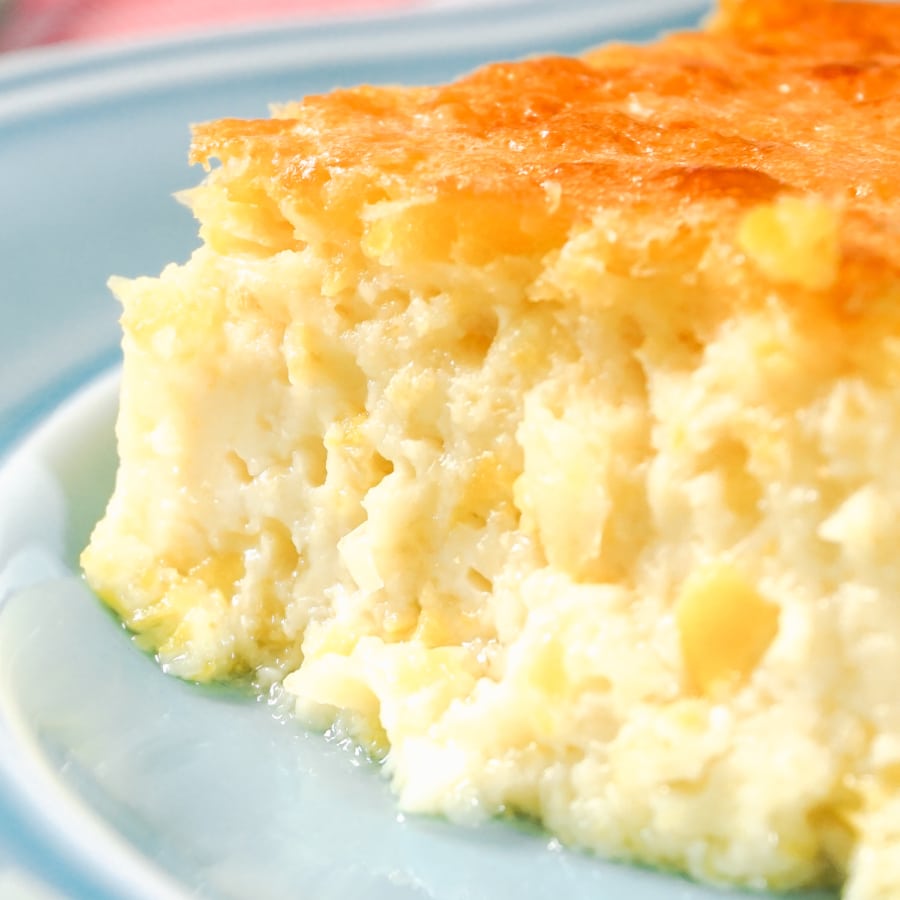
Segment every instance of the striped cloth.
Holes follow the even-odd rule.
[[[0,0],[0,51],[71,41],[107,41],[144,35],[160,35],[207,26],[229,26],[251,21],[259,22],[279,18],[305,16],[330,18],[439,5],[462,5],[430,0]]]

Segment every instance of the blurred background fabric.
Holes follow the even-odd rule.
[[[407,10],[425,7],[471,5],[474,0],[0,0],[0,51],[76,41],[106,42],[117,39],[131,39],[143,36],[159,36],[206,27],[220,27],[298,17],[329,18]]]

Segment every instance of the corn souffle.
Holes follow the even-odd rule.
[[[845,900],[900,897],[900,8],[888,4],[731,0],[699,32],[671,35],[650,46],[610,45],[577,58],[548,57],[488,66],[443,87],[358,87],[283,105],[268,120],[223,120],[195,127],[191,157],[211,171],[186,197],[200,223],[201,248],[157,277],[112,282],[123,307],[124,353],[116,492],[82,559],[89,583],[174,675],[200,681],[252,678],[260,689],[283,684],[303,722],[348,734],[383,761],[402,810],[442,814],[463,822],[512,811],[537,819],[566,844],[686,872],[699,879],[758,887],[841,886]]]

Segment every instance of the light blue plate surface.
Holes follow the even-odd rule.
[[[84,589],[76,574],[76,557],[110,490],[114,468],[115,374],[90,381],[117,362],[117,309],[103,285],[109,274],[155,273],[169,260],[186,258],[196,241],[194,222],[169,196],[199,178],[186,167],[187,123],[222,115],[263,115],[269,102],[363,81],[420,83],[445,80],[484,61],[545,51],[571,52],[610,37],[639,39],[695,22],[706,5],[689,0],[657,0],[640,4],[525,3],[500,8],[307,27],[284,26],[84,53],[37,53],[0,62],[0,477],[0,875],[11,860],[73,900],[198,897],[243,900],[453,898],[550,897],[671,900],[740,896],[690,885],[678,878],[600,862],[565,850],[536,831],[499,822],[471,830],[424,818],[400,819],[376,769],[243,698],[193,688],[163,676]]]

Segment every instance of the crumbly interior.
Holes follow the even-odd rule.
[[[320,216],[309,198],[292,199],[236,151],[190,197],[206,242],[187,263],[113,287],[124,305],[124,370],[118,434],[121,462],[114,496],[82,559],[89,582],[157,652],[167,672],[207,681],[251,673],[262,686],[283,682],[305,722],[345,729],[383,761],[403,809],[471,821],[510,810],[537,817],[566,843],[685,871],[700,879],[779,889],[816,884],[842,885],[846,900],[895,898],[900,887],[900,472],[892,463],[900,443],[900,277],[882,257],[867,270],[845,197],[793,190],[758,198],[675,201],[662,211],[604,202],[592,215],[563,218],[565,187],[549,180],[528,196],[468,195],[460,184],[448,189],[458,207],[449,215],[439,195],[397,188],[395,178],[333,166],[328,184],[349,183]]]
[[[83,560],[93,586],[155,647],[169,672],[202,681],[254,670],[261,680],[285,678],[302,715],[324,724],[336,719],[385,760],[403,808],[469,819],[511,809],[536,816],[565,841],[685,870],[702,878],[778,887],[837,880],[853,868],[853,898],[887,897],[900,880],[896,848],[898,826],[900,595],[900,469],[885,464],[900,443],[900,412],[894,385],[847,366],[816,327],[777,297],[727,316],[715,293],[738,272],[752,290],[755,267],[779,265],[777,255],[747,251],[754,222],[745,220],[732,247],[704,238],[702,222],[682,241],[677,233],[644,234],[632,245],[608,241],[622,226],[606,213],[536,264],[515,257],[484,267],[428,265],[396,271],[373,262],[347,279],[315,246],[252,256],[223,242],[152,279],[115,285],[125,305],[126,355],[119,434],[122,461],[115,496]],[[782,216],[813,271],[827,266],[836,213],[821,204],[794,200],[753,214]],[[790,281],[799,262],[793,253],[781,259]],[[887,339],[870,354],[898,353]]]

